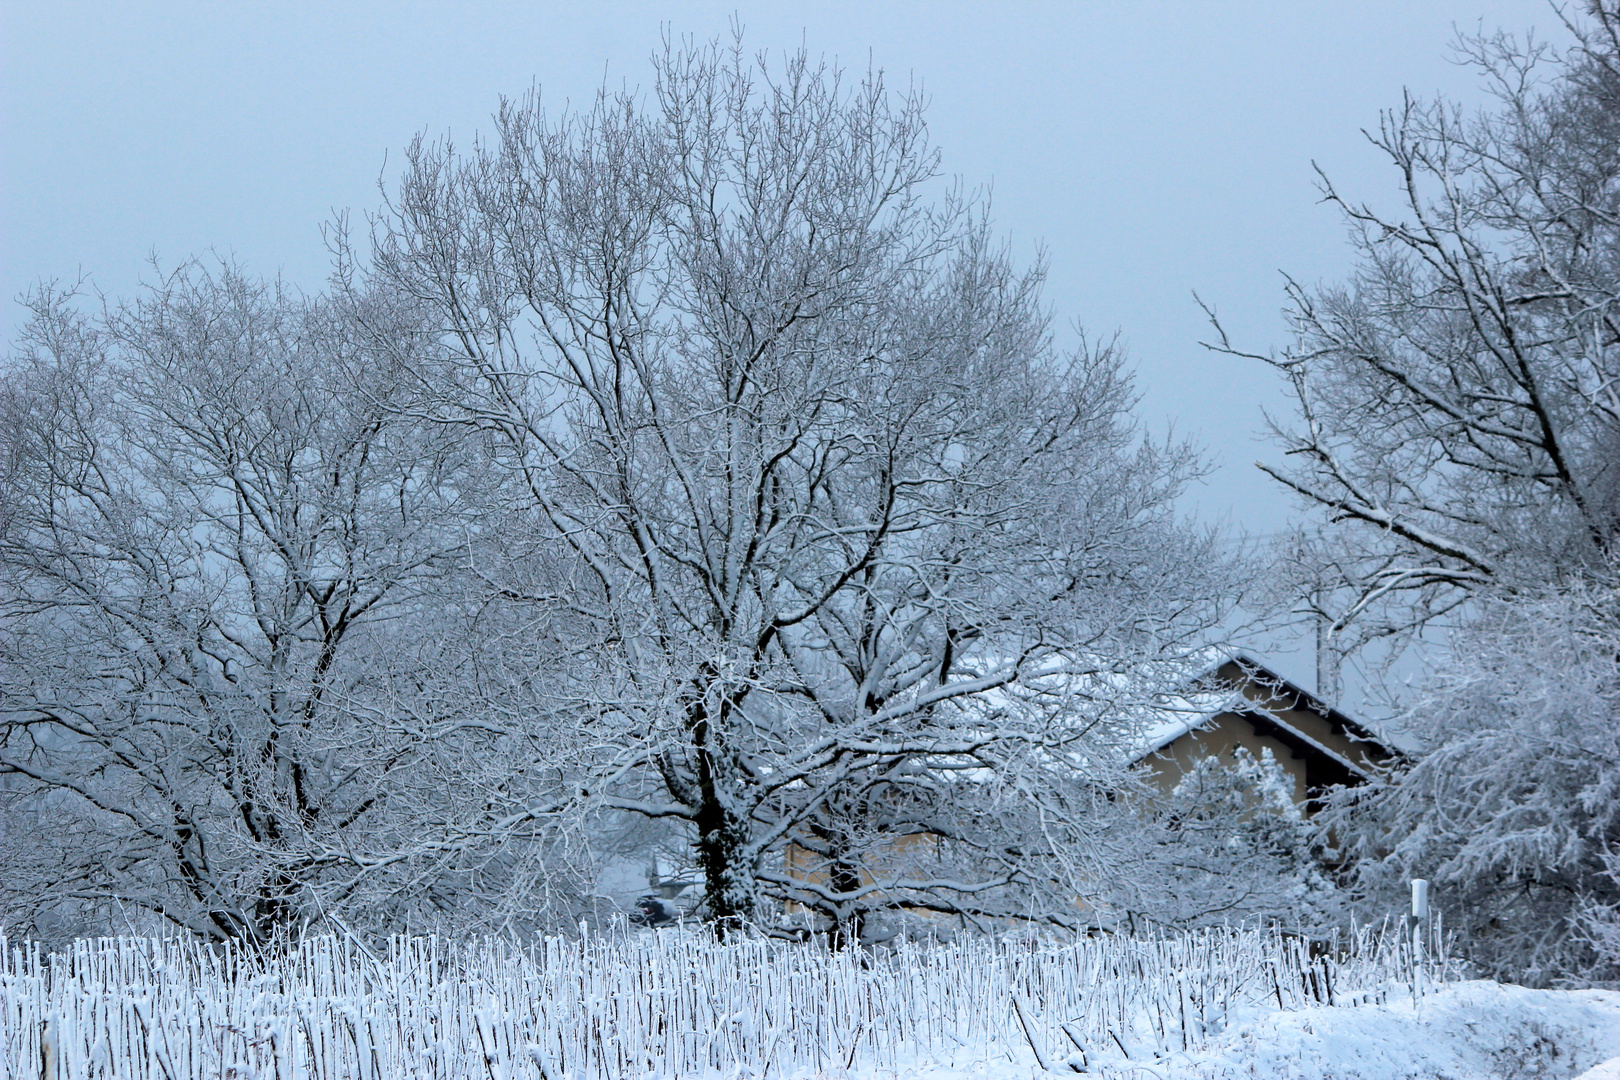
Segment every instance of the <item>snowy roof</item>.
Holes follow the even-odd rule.
[[[1132,761],[1147,757],[1187,734],[1204,726],[1220,713],[1253,707],[1235,687],[1213,689],[1175,697],[1153,710],[1155,716],[1145,725],[1133,750]]]
[[[1021,675],[1015,683],[980,692],[955,704],[988,720],[998,713],[1036,709],[1075,710],[1101,725],[1092,729],[1102,738],[1074,751],[1078,763],[1104,745],[1123,755],[1124,763],[1134,765],[1225,715],[1240,714],[1292,749],[1331,762],[1351,776],[1369,778],[1366,764],[1327,744],[1287,716],[1289,710],[1302,709],[1319,715],[1332,729],[1353,743],[1368,743],[1375,757],[1400,753],[1360,723],[1329,706],[1242,652],[1210,647],[1181,658],[1133,668],[1099,658],[1057,654],[1041,667]]]
[[[1259,721],[1289,741],[1323,755],[1358,776],[1369,776],[1365,767],[1292,724],[1277,710],[1245,696],[1241,685],[1217,674],[1221,668],[1234,663],[1243,669],[1247,683],[1264,685],[1270,692],[1270,698],[1291,707],[1302,707],[1317,713],[1353,741],[1368,743],[1390,753],[1399,753],[1367,727],[1280,676],[1244,653],[1220,651],[1206,654],[1207,665],[1183,684],[1186,690],[1157,704],[1140,734],[1131,761],[1137,762],[1165,748],[1176,740],[1207,725],[1221,714],[1239,713]]]

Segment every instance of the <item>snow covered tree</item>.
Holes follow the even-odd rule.
[[[1612,860],[1620,845],[1620,588],[1607,584],[1486,600],[1451,640],[1409,711],[1411,734],[1429,748],[1411,767],[1372,791],[1343,791],[1323,819],[1336,829],[1364,887],[1377,896],[1397,896],[1411,876],[1432,879],[1449,925],[1463,932],[1468,955],[1495,977],[1534,984],[1608,982],[1620,979],[1620,957],[1602,945],[1606,916],[1620,906],[1620,886]]]
[[[66,294],[46,288],[32,298],[34,317],[5,367],[0,420],[0,792],[5,820],[0,898],[6,923],[49,935],[164,922],[209,937],[261,942],[323,917],[373,932],[433,921],[497,875],[500,862],[483,843],[498,793],[520,784],[496,752],[522,729],[489,730],[502,695],[458,677],[477,660],[464,627],[476,612],[445,597],[499,477],[454,433],[405,419],[402,385],[372,347],[379,336],[408,351],[414,330],[395,310],[358,296],[365,318],[332,302],[292,296],[226,266],[212,274],[193,264],[162,278],[140,302],[87,317]]]
[[[1573,27],[1578,40],[1563,53],[1503,36],[1463,44],[1498,99],[1495,109],[1470,117],[1449,102],[1412,100],[1387,115],[1372,140],[1398,172],[1404,199],[1398,214],[1347,200],[1324,178],[1324,193],[1350,223],[1359,267],[1343,287],[1288,289],[1297,342],[1272,362],[1292,388],[1298,421],[1273,426],[1291,464],[1263,469],[1333,519],[1319,562],[1348,596],[1340,626],[1357,625],[1361,639],[1410,632],[1482,592],[1502,592],[1602,570],[1620,527],[1620,329],[1615,318],[1620,279],[1620,14],[1596,4],[1590,22]]]
[[[1088,815],[1122,776],[1109,745],[1123,738],[1132,706],[1167,684],[1235,591],[1211,538],[1178,522],[1173,499],[1201,466],[1187,446],[1146,444],[1130,422],[1131,389],[1116,351],[1083,341],[1069,354],[1055,347],[1040,296],[1041,269],[1016,270],[978,199],[940,184],[916,94],[893,95],[875,73],[856,80],[797,53],[777,67],[716,46],[666,46],[648,95],[604,93],[589,110],[548,117],[536,94],[501,106],[494,141],[465,152],[419,139],[364,258],[372,286],[428,306],[444,348],[436,363],[403,356],[433,421],[479,430],[525,487],[530,548],[508,567],[488,567],[492,587],[571,627],[572,674],[550,688],[550,706],[574,716],[597,761],[581,796],[687,829],[714,919],[759,919],[769,904],[796,902],[853,935],[875,909],[924,909],[972,918],[1024,915],[1074,922],[1075,866],[1099,854]],[[1109,683],[1080,677],[1101,670],[1134,675]]]
[[[1426,675],[1401,707],[1424,746],[1415,766],[1370,793],[1346,793],[1327,821],[1348,844],[1362,885],[1390,905],[1401,876],[1428,876],[1448,887],[1441,901],[1470,930],[1470,949],[1497,974],[1538,981],[1614,977],[1578,939],[1577,913],[1614,896],[1601,857],[1614,840],[1617,644],[1611,620],[1620,516],[1620,9],[1592,2],[1563,51],[1503,35],[1464,40],[1462,48],[1495,94],[1495,105],[1475,117],[1447,102],[1406,101],[1371,137],[1399,174],[1403,200],[1395,214],[1348,200],[1324,179],[1325,194],[1351,224],[1358,269],[1343,287],[1289,289],[1296,342],[1272,362],[1293,390],[1296,418],[1273,427],[1290,463],[1264,469],[1321,512],[1322,526],[1294,548],[1300,583],[1330,635],[1349,649],[1384,637],[1407,643],[1431,629]]]

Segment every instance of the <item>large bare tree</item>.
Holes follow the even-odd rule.
[[[549,705],[575,716],[596,764],[580,795],[615,809],[672,821],[689,836],[713,918],[758,919],[765,902],[799,904],[852,934],[876,908],[928,909],[973,918],[1019,914],[1076,922],[1075,896],[1107,871],[1095,814],[1126,781],[1119,750],[1138,708],[1173,679],[1234,590],[1209,536],[1178,523],[1173,500],[1201,466],[1186,445],[1146,443],[1130,421],[1130,382],[1114,349],[1083,341],[1066,353],[1053,344],[1039,266],[1019,271],[990,228],[985,203],[941,181],[917,96],[791,54],[776,65],[721,46],[667,45],[648,93],[603,93],[589,109],[549,116],[536,93],[502,105],[493,139],[470,150],[418,139],[363,259],[371,286],[426,306],[444,349],[435,364],[406,355],[427,420],[477,430],[524,486],[528,542],[482,570],[497,594],[530,604],[573,637],[571,676],[550,686]]]

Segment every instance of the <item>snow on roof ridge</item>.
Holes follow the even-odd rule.
[[[1206,645],[1175,661],[1159,661],[1160,678],[1130,671],[1134,665],[1095,656],[1058,655],[1045,657],[1040,664],[1023,673],[1016,683],[979,697],[978,707],[1006,707],[1016,698],[1063,697],[1074,692],[1098,702],[1111,698],[1125,706],[1123,718],[1136,731],[1125,739],[1125,763],[1134,765],[1226,712],[1258,717],[1364,777],[1365,769],[1285,722],[1267,704],[1284,704],[1292,696],[1297,705],[1318,713],[1352,738],[1386,744],[1370,729],[1283,677],[1242,649]],[[1244,693],[1242,682],[1216,677],[1221,668],[1235,662],[1251,682],[1268,690],[1265,702],[1253,700]],[[1154,692],[1149,687],[1167,674],[1174,683],[1174,690]]]
[[[1183,684],[1193,688],[1190,693],[1176,696],[1155,710],[1162,718],[1147,725],[1129,761],[1134,764],[1159,751],[1172,742],[1200,728],[1222,713],[1231,712],[1262,716],[1269,722],[1363,776],[1366,770],[1281,719],[1271,708],[1247,697],[1239,686],[1222,679],[1223,686],[1209,687],[1210,678],[1228,663],[1236,663],[1257,683],[1301,698],[1300,703],[1330,721],[1350,727],[1352,738],[1377,739],[1375,732],[1283,677],[1245,651],[1211,646],[1193,655],[1204,658],[1196,674],[1188,677]]]

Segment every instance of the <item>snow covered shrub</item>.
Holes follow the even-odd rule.
[[[1613,984],[1620,980],[1615,913],[1620,897],[1613,852],[1620,840],[1620,589],[1612,582],[1603,586],[1580,585],[1534,597],[1490,601],[1455,636],[1444,660],[1436,665],[1406,719],[1426,748],[1412,766],[1358,801],[1341,796],[1326,816],[1343,837],[1363,895],[1386,910],[1398,910],[1407,878],[1430,877],[1448,923],[1463,932],[1466,952],[1493,977],[1532,984]]]
[[[1313,840],[1314,830],[1294,798],[1294,780],[1265,749],[1259,758],[1240,746],[1231,760],[1214,756],[1201,760],[1164,799],[1152,800],[1134,824],[1140,831],[1139,868],[1113,889],[1109,899],[1129,920],[1184,927],[1254,920],[1309,932],[1322,931],[1338,924],[1344,912],[1343,900]]]
[[[1620,893],[1620,851],[1610,849],[1602,854],[1612,888],[1607,891],[1607,897],[1587,897],[1583,899],[1577,916],[1583,934],[1602,963],[1612,968],[1620,966],[1620,903],[1613,898]]]

